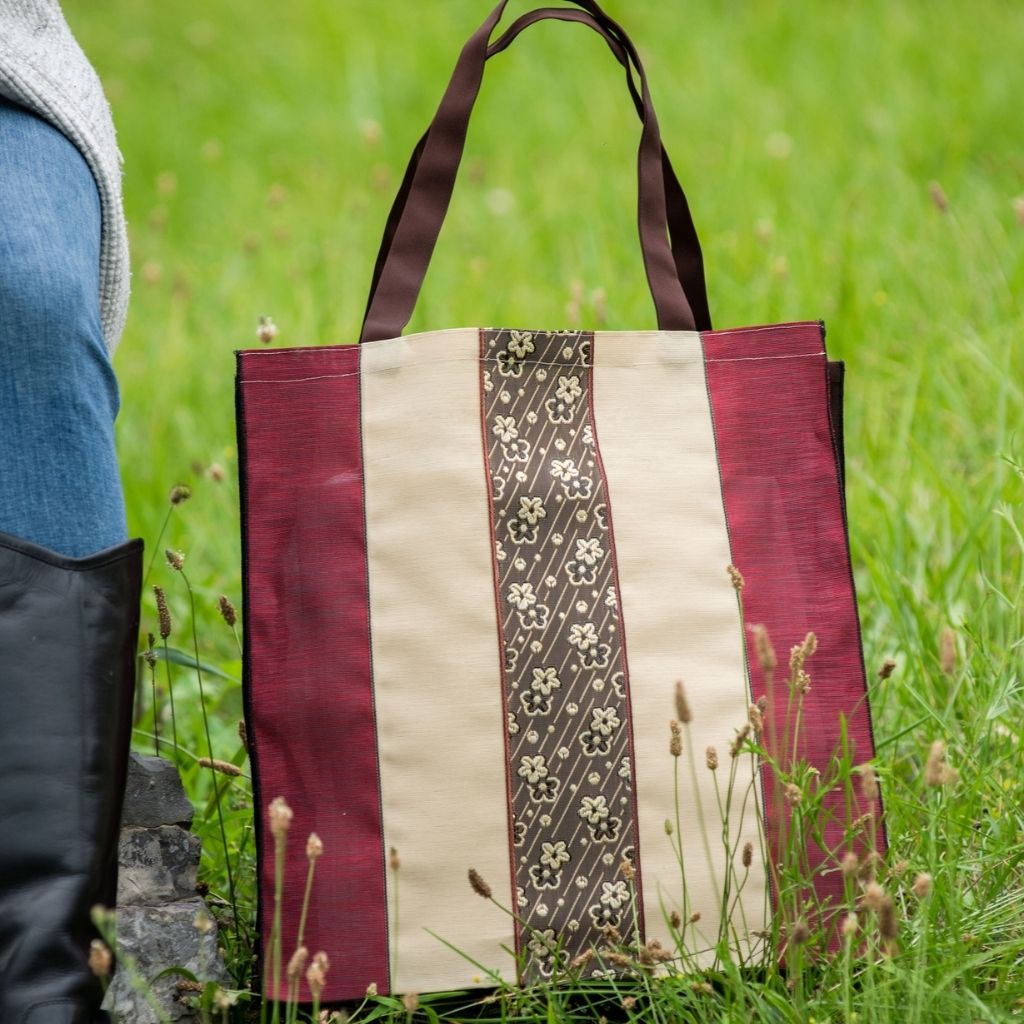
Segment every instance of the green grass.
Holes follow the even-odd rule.
[[[936,876],[927,932],[911,914],[903,954],[882,964],[857,993],[858,1021],[1006,1020],[1024,997],[1024,803],[1021,784],[1024,546],[1024,345],[1024,210],[1024,128],[1020,100],[1024,5],[994,0],[925,2],[628,4],[609,0],[644,54],[665,138],[701,229],[717,326],[824,317],[832,356],[848,360],[847,448],[851,537],[869,668],[895,657],[896,673],[871,685],[894,863]],[[355,341],[383,220],[411,147],[430,118],[462,41],[485,15],[487,0],[384,4],[381,0],[254,5],[233,0],[155,4],[144,0],[66,1],[67,14],[110,91],[126,162],[125,188],[135,270],[133,307],[116,365],[124,388],[119,438],[132,532],[156,541],[172,484],[190,483],[194,498],[175,509],[162,545],[186,551],[203,660],[232,678],[204,677],[214,755],[242,764],[238,647],[215,610],[220,592],[240,599],[232,350],[253,345],[260,314],[277,321],[281,346]],[[490,68],[469,139],[466,166],[411,329],[478,324],[644,328],[654,326],[635,236],[634,150],[639,131],[618,69],[599,40],[576,25],[534,27]],[[747,1002],[705,1019],[845,1020],[841,999],[826,970],[799,1008],[776,983],[747,984]],[[209,774],[185,757],[187,784],[200,805],[206,876],[218,898],[227,894]],[[250,810],[246,786],[226,780],[229,844],[243,848],[236,869],[242,902],[252,904]],[[199,757],[207,752],[193,674],[175,668],[175,697],[181,745]],[[930,741],[944,738],[961,779],[950,791],[923,801],[918,776]],[[167,586],[178,647],[189,651],[189,595],[159,557],[149,582]],[[549,1020],[570,1020],[565,996],[556,992],[526,1006]],[[939,636],[951,628],[957,663],[943,672]],[[146,699],[136,745],[150,749],[151,705]],[[576,281],[584,290],[577,325],[567,308]],[[594,289],[607,293],[606,319],[595,320]],[[685,1020],[683,1008],[666,1000],[662,1019]],[[147,595],[144,628],[156,630],[155,605]],[[206,475],[211,463],[224,467],[223,483]],[[247,922],[231,953],[240,964]]]

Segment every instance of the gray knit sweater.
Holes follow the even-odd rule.
[[[102,243],[100,261],[100,312],[107,344],[112,352],[121,336],[130,292],[127,235],[121,196],[121,160],[110,113],[99,79],[69,30],[57,0],[0,0],[0,94],[46,119],[65,134],[81,150],[97,181],[102,206]]]

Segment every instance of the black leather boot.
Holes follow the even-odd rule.
[[[88,966],[88,947],[96,934],[89,915],[94,904],[113,906],[116,892],[117,844],[130,736],[141,583],[142,541],[134,541],[82,559],[70,559],[0,533],[0,1023],[5,1024],[90,1024],[107,1018],[100,1014],[101,988]]]

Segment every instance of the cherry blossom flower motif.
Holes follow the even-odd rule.
[[[511,336],[507,346],[509,352],[516,358],[520,360],[524,360],[535,351],[535,346],[533,342],[533,335],[527,332],[511,331]]]
[[[609,817],[598,822],[588,825],[592,838],[597,842],[613,842],[618,840],[621,827],[621,819],[614,817]]]
[[[530,442],[523,438],[519,438],[502,444],[502,450],[503,456],[506,461],[513,462],[525,463],[529,460],[531,447]]]
[[[594,796],[584,796],[578,811],[579,817],[590,824],[594,824],[609,817],[610,811],[607,805],[607,799],[603,794]]]
[[[555,667],[546,667],[544,668],[533,668],[532,673],[531,689],[536,692],[546,697],[551,695],[554,690],[560,688],[561,682]]]
[[[536,371],[535,377],[538,382],[544,382],[547,378],[547,371],[541,368]]]
[[[602,929],[607,926],[618,927],[621,922],[621,913],[619,909],[599,903],[588,908],[588,913],[595,929]]]
[[[607,736],[611,735],[620,724],[620,720],[614,707],[592,709],[590,727],[593,731]]]
[[[517,439],[519,435],[515,418],[511,416],[497,416],[492,429],[492,433],[499,438],[502,443],[508,443]]]
[[[534,929],[528,945],[530,956],[538,971],[545,977],[550,977],[554,971],[554,958],[557,947],[557,943],[554,930],[549,928],[541,932]]]
[[[520,694],[520,699],[524,712],[529,716],[543,715],[549,713],[551,708],[551,703],[549,697],[533,690],[528,690]]]
[[[556,397],[546,400],[545,405],[549,421],[553,424],[571,423],[575,413],[575,406],[571,403]]]
[[[537,603],[537,598],[534,592],[532,584],[525,582],[523,583],[512,583],[507,594],[507,600],[516,608],[521,611],[526,609]]]
[[[561,872],[539,864],[530,865],[529,874],[532,882],[535,888],[540,890],[547,889],[556,889],[560,887],[561,883]]]
[[[530,525],[536,525],[542,519],[546,518],[547,514],[541,497],[525,496],[520,498],[520,506],[516,514],[519,519]]]
[[[592,586],[596,581],[597,570],[595,565],[583,563],[576,561],[568,561],[565,566],[565,570],[571,583],[576,586],[587,585]]]
[[[524,888],[517,886],[516,891],[517,895],[516,900],[518,908],[525,908],[528,904],[528,900]]]
[[[563,376],[559,376],[556,391],[556,397],[572,405],[583,393],[580,383],[580,379],[578,375],[567,375]]]
[[[564,539],[562,534],[558,533],[551,534],[551,542],[554,546],[558,546],[562,544]]]
[[[611,749],[611,738],[599,733],[595,733],[590,730],[587,730],[580,734],[579,740],[584,754],[587,756],[607,755]]]
[[[549,775],[544,755],[523,755],[520,759],[520,763],[517,774],[532,786]]]
[[[621,759],[618,771],[618,777],[627,781],[631,781],[632,777],[631,766],[631,760],[629,756],[625,756]]]
[[[582,341],[578,349],[578,357],[581,364],[585,367],[590,366],[591,345],[591,341],[589,340]]]
[[[598,539],[589,538],[587,539],[577,539],[575,556],[577,560],[594,566],[604,555],[604,551]]]
[[[611,684],[614,692],[619,699],[625,699],[625,690],[624,686],[625,680],[623,672],[620,671],[613,674],[611,678]]]
[[[506,526],[509,538],[512,542],[518,545],[525,544],[532,544],[536,542],[538,533],[537,527],[531,525],[519,518],[508,520]]]
[[[590,669],[602,669],[607,667],[609,663],[611,653],[611,649],[608,644],[600,643],[595,646],[587,650],[580,652],[580,663],[583,668]]]
[[[556,449],[561,452],[564,451],[567,446],[565,440],[559,437],[555,439],[554,445]]]
[[[565,482],[561,485],[567,498],[574,500],[589,499],[592,494],[593,482],[592,478],[584,476],[580,476]]]
[[[599,526],[603,530],[608,530],[607,509],[606,505],[602,503],[594,507],[593,512]]]
[[[555,587],[558,583],[558,578],[552,575],[548,575],[550,576],[545,577],[544,583],[549,589]]]
[[[510,673],[515,671],[518,662],[519,650],[511,645],[506,645],[504,652],[504,667],[506,672]]]
[[[527,831],[526,823],[517,819],[513,819],[513,845],[517,847],[521,846],[525,840]],[[523,891],[519,890],[520,894]]]
[[[536,412],[532,410],[527,412],[526,417],[525,417],[528,423],[532,425],[537,423],[538,417]]]
[[[571,626],[568,635],[568,643],[580,651],[584,651],[596,646],[599,640],[596,628],[593,622],[576,623]]]
[[[560,786],[560,780],[554,777],[549,776],[539,780],[536,784],[530,786],[530,796],[533,801],[551,803],[556,800]]]
[[[540,859],[540,863],[545,865],[555,870],[560,870],[562,866],[572,860],[567,848],[567,843],[561,839],[553,842],[543,842]]]
[[[590,423],[584,425],[581,435],[581,440],[584,445],[590,446],[594,446],[594,438],[592,426]]]
[[[550,611],[548,606],[543,604],[536,604],[528,607],[524,610],[516,612],[522,629],[542,629],[546,627]]]
[[[552,460],[550,467],[550,474],[560,481],[565,482],[579,476],[579,470],[573,459],[567,459],[563,460]]]
[[[604,604],[607,607],[611,609],[617,609],[618,607],[617,589],[613,586],[609,586],[606,592]]]
[[[630,901],[630,895],[625,881],[620,879],[610,882],[602,882],[602,891],[599,899],[601,904],[615,909],[619,909],[627,905]]]
[[[560,746],[556,753],[560,760],[564,760],[568,758],[571,752],[568,747],[564,746]]]
[[[519,726],[516,720],[514,712],[507,712],[507,723],[508,733],[511,735],[516,735],[519,731]]]
[[[501,376],[508,378],[521,378],[523,369],[523,361],[507,349],[504,349],[497,354],[498,369]]]

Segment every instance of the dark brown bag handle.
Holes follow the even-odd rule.
[[[662,176],[666,195],[667,217],[676,272],[691,306],[698,331],[712,330],[700,245],[686,198],[677,178],[667,153],[662,145],[661,154]],[[544,8],[521,15],[487,50],[487,60],[506,49],[526,27],[546,18],[581,23],[591,28],[605,39],[613,54],[626,71],[627,83],[638,114],[643,119],[643,101],[634,81],[628,53],[614,34],[585,11],[568,8]],[[395,232],[403,214],[416,170],[430,132],[428,128],[415,147],[389,215],[374,270],[367,307],[367,314],[373,301],[384,264],[390,252]]]
[[[450,82],[416,160],[393,208],[394,228],[390,238],[385,235],[371,297],[360,340],[367,341],[398,336],[410,318],[450,200],[465,143],[469,119],[481,85],[490,36],[509,0],[502,0],[463,48]],[[698,325],[678,275],[668,240],[668,215],[660,136],[641,62],[628,36],[591,0],[576,0],[577,5],[592,14],[606,38],[613,37],[633,62],[640,78],[643,127],[638,155],[639,185],[638,222],[646,272],[657,314],[659,328],[666,330],[694,330]],[[563,9],[544,9],[525,16],[530,22],[552,17],[563,19]],[[678,197],[674,197],[673,208],[678,210]]]

